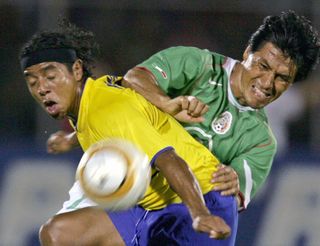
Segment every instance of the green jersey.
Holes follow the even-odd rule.
[[[137,66],[148,70],[152,73],[160,87],[171,97],[175,97],[181,95],[191,95],[196,97],[209,106],[209,111],[204,115],[205,121],[201,123],[188,124],[184,124],[185,129],[195,138],[209,148],[211,152],[217,156],[221,162],[232,167],[238,173],[240,184],[240,189],[244,199],[244,205],[247,206],[251,199],[264,182],[270,170],[276,150],[276,141],[268,124],[264,110],[260,109],[258,110],[240,105],[233,95],[230,86],[230,78],[231,72],[235,65],[238,61],[207,50],[203,50],[192,47],[174,47],[161,51]]]

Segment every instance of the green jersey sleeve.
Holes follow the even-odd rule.
[[[172,97],[185,94],[197,81],[209,80],[211,73],[208,68],[212,68],[212,53],[207,50],[203,50],[193,47],[184,47],[180,46],[166,49],[157,53],[149,58],[149,59],[138,65],[138,67],[142,67],[147,69],[155,76],[159,86],[169,95]]]

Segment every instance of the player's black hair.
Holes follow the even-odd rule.
[[[293,60],[297,66],[297,73],[295,79],[297,81],[305,79],[311,70],[315,67],[319,60],[320,52],[320,45],[318,33],[312,26],[310,21],[303,16],[298,16],[294,11],[288,10],[290,11],[283,12],[278,16],[268,16],[264,19],[263,23],[251,37],[249,40],[248,44],[252,52],[259,50],[266,42],[270,42],[282,50],[282,52]]]
[[[31,38],[22,48],[19,55],[19,59],[21,62],[22,57],[27,56],[35,52],[43,50],[52,49],[66,48],[75,50],[77,58],[81,59],[83,62],[84,80],[90,76],[92,76],[92,70],[95,56],[99,54],[99,44],[95,41],[95,37],[93,33],[78,27],[65,19],[60,19],[58,22],[58,28],[52,30],[48,30],[40,31],[33,35]],[[72,64],[66,64],[70,71]]]

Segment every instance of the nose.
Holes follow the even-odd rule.
[[[48,87],[48,83],[47,83],[46,79],[40,78],[39,81],[38,92],[40,96],[44,96],[50,91]]]
[[[274,82],[275,77],[273,73],[268,73],[266,74],[262,77],[262,78],[260,82],[261,83],[261,87],[266,90],[272,90]]]

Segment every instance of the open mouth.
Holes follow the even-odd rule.
[[[57,113],[57,105],[58,105],[55,101],[49,100],[44,101],[43,103],[45,107],[45,108],[50,115],[56,115]]]
[[[254,93],[256,97],[258,97],[259,100],[264,100],[269,99],[272,95],[272,94],[254,85],[252,85],[252,88]]]

